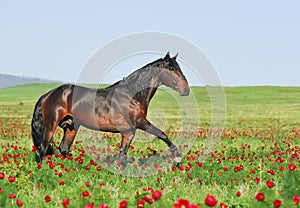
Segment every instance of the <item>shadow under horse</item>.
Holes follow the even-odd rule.
[[[190,92],[190,88],[187,80],[179,66],[176,60],[177,56],[170,57],[169,51],[164,57],[148,64],[132,73],[127,77],[106,88],[95,89],[69,84],[65,84],[58,87],[41,96],[35,106],[31,125],[33,141],[39,153],[39,161],[41,162],[46,155],[54,153],[50,143],[53,139],[53,135],[58,125],[62,128],[64,133],[59,149],[62,155],[67,156],[70,154],[70,149],[80,125],[90,129],[116,133],[120,133],[122,135],[119,159],[122,165],[126,166],[127,151],[135,135],[136,130],[140,129],[154,135],[166,143],[173,155],[175,164],[181,163],[182,157],[177,148],[170,140],[163,131],[152,124],[147,120],[147,110],[150,102],[157,90],[159,86],[164,85],[173,89],[178,92],[181,96],[187,96]]]

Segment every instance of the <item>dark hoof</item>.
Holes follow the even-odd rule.
[[[54,153],[54,151],[51,145],[49,145],[47,150],[47,154],[45,155],[53,155]]]
[[[35,153],[35,161],[38,163],[42,163],[42,160],[39,154],[37,153]]]
[[[128,161],[127,160],[127,156],[122,154],[120,154],[119,159],[119,166],[123,166],[123,168],[124,170],[127,165]]]

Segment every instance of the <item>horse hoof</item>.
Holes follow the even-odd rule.
[[[182,162],[182,158],[180,157],[175,157],[174,160],[174,164],[176,165],[180,165]]]
[[[120,171],[123,171],[125,168],[127,164],[127,163],[123,161],[124,162],[117,160],[115,161],[116,167],[116,169]]]

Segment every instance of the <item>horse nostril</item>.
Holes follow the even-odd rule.
[[[182,95],[185,96],[189,95],[190,91],[190,88],[189,87],[185,87]]]
[[[190,91],[190,88],[188,87],[186,88],[185,89],[186,95],[189,95]]]

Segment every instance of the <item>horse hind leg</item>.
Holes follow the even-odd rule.
[[[135,131],[132,131],[128,132],[126,134],[122,134],[121,147],[119,155],[119,160],[121,164],[123,167],[124,168],[126,167],[127,163],[127,152],[134,137],[135,133]]]
[[[44,129],[43,137],[43,141],[41,145],[40,154],[40,162],[42,162],[43,158],[47,155],[52,155],[54,152],[50,144],[50,143],[53,139],[53,135],[56,127],[56,125],[46,125]]]
[[[72,117],[71,116],[67,116],[60,122],[59,126],[64,130],[64,135],[61,142],[59,146],[59,149],[62,155],[66,156],[70,155],[70,148],[73,142],[77,132],[79,125],[75,124]]]

